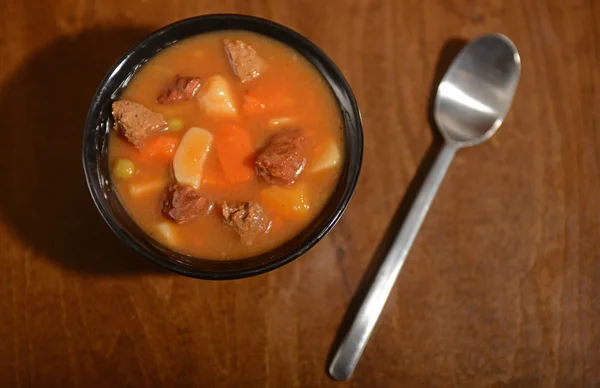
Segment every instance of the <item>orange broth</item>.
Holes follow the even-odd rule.
[[[210,259],[238,259],[255,255],[274,249],[297,235],[316,217],[332,194],[338,180],[343,160],[344,143],[340,110],[332,91],[319,73],[306,59],[291,48],[265,36],[245,31],[223,31],[199,35],[179,42],[159,53],[139,69],[120,97],[143,105],[153,111],[162,114],[167,121],[174,119],[183,121],[183,128],[176,130],[170,128],[156,135],[180,139],[190,127],[200,127],[212,133],[216,138],[225,126],[235,123],[249,132],[252,146],[258,153],[273,133],[285,128],[301,128],[306,134],[307,164],[295,183],[289,186],[278,186],[283,190],[302,190],[303,206],[294,208],[293,203],[285,207],[286,195],[274,190],[275,195],[265,196],[263,190],[274,187],[253,174],[249,180],[231,184],[225,177],[216,151],[211,147],[204,165],[203,180],[198,192],[214,201],[215,205],[211,213],[180,225],[169,220],[161,213],[160,204],[167,186],[174,182],[171,157],[148,156],[144,149],[136,150],[118,131],[112,130],[109,142],[109,162],[112,166],[117,159],[129,159],[136,167],[134,176],[124,179],[112,175],[112,182],[123,204],[131,216],[150,236],[172,249],[196,257]],[[214,118],[203,113],[196,99],[161,105],[155,100],[177,74],[200,77],[202,82],[214,75],[221,75],[229,83],[238,114],[237,118]],[[224,224],[220,204],[224,202],[259,202],[272,222],[269,232],[261,236],[250,246],[241,244],[239,235]],[[223,47],[223,39],[238,39],[251,44],[268,67],[260,76],[245,84],[234,75]],[[273,99],[273,106],[257,114],[244,109],[244,99],[247,95]],[[340,150],[341,158],[335,165],[315,172],[313,168],[331,145]],[[171,235],[166,236],[158,225],[170,224]],[[280,118],[289,118],[289,123],[276,125],[272,122]]]

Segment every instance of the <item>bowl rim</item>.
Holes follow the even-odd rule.
[[[197,16],[180,20],[156,30],[129,49],[124,55],[119,58],[107,72],[93,96],[87,115],[85,123],[82,150],[82,159],[86,182],[94,203],[105,222],[120,239],[137,253],[157,266],[177,274],[198,279],[223,280],[250,277],[271,271],[291,262],[308,251],[326,235],[337,223],[347,207],[356,187],[362,166],[364,140],[363,135],[362,118],[353,92],[343,74],[331,59],[315,44],[306,37],[287,27],[267,19],[240,14],[218,13]],[[139,244],[131,235],[129,231],[118,223],[109,208],[100,188],[102,183],[92,177],[93,173],[87,157],[90,151],[88,136],[94,133],[103,102],[110,98],[119,86],[109,88],[107,85],[115,74],[125,71],[132,75],[144,64],[137,63],[127,64],[131,56],[172,29],[187,25],[209,21],[225,20],[245,23],[254,23],[275,29],[292,39],[301,43],[336,79],[336,86],[342,89],[348,100],[356,129],[357,143],[356,148],[351,151],[356,153],[354,165],[347,168],[349,174],[347,183],[343,188],[343,193],[323,228],[306,243],[297,247],[289,253],[273,260],[253,267],[232,271],[208,271],[195,269],[191,270],[153,254]],[[168,43],[163,44],[150,58],[181,39]],[[321,69],[317,68],[318,72],[326,79],[330,88],[334,87]],[[236,29],[230,28],[215,28],[205,33]],[[260,31],[253,31],[247,28],[236,28],[263,35]],[[182,254],[199,261],[204,259]],[[334,92],[335,100],[340,104],[342,103]],[[254,257],[269,254],[270,250]],[[289,45],[274,37],[268,37]],[[231,263],[237,260],[223,260]],[[185,38],[201,34],[191,34]],[[315,63],[307,58],[314,67]],[[96,148],[92,154],[98,154]],[[153,239],[145,232],[148,239]],[[290,241],[298,237],[294,236]]]

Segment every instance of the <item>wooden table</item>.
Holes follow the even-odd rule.
[[[321,386],[394,387],[468,386],[477,387],[600,387],[600,36],[600,0],[522,0],[252,1],[148,0],[62,1],[3,0],[0,6],[0,348],[0,387],[317,387]],[[302,258],[274,272],[253,278],[226,282],[197,281],[161,272],[137,257],[111,233],[94,208],[85,186],[80,159],[81,134],[88,103],[108,67],[130,46],[156,28],[189,16],[219,12],[238,12],[267,17],[295,29],[322,47],[343,70],[355,92],[364,117],[365,149],[363,172],[351,205],[334,231]],[[379,258],[438,145],[427,113],[433,83],[464,41],[489,32],[504,32],[515,42],[522,56],[522,76],[514,105],[501,130],[489,143],[459,152],[441,188],[353,379],[345,385],[331,381],[325,374],[326,359],[338,327],[368,266]]]

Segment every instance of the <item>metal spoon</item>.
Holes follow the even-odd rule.
[[[476,145],[490,138],[502,123],[511,105],[520,75],[520,57],[514,44],[505,36],[497,34],[480,37],[473,41],[464,48],[455,59],[440,83],[435,99],[434,116],[436,123],[444,138],[444,144],[420,190],[387,256],[378,271],[349,329],[345,334],[330,363],[329,372],[335,380],[345,380],[350,377],[358,362],[421,225],[454,155],[459,148]]]

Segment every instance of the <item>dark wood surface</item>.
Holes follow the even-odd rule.
[[[0,8],[0,387],[315,387],[322,386],[389,387],[469,386],[474,387],[599,387],[600,378],[600,0],[465,0],[191,1],[2,0]],[[322,47],[343,70],[355,92],[364,118],[365,148],[363,172],[350,207],[334,231],[302,258],[272,273],[244,280],[223,282],[198,281],[161,272],[133,254],[107,228],[96,211],[86,189],[80,159],[81,134],[87,106],[105,71],[126,49],[153,30],[181,18],[213,12],[239,12],[270,18],[297,30]],[[522,74],[514,105],[503,127],[490,142],[458,153],[432,207],[353,379],[348,383],[334,383],[325,373],[326,359],[337,330],[368,266],[378,260],[437,148],[427,109],[436,76],[464,41],[489,32],[504,32],[515,42],[522,56]]]

